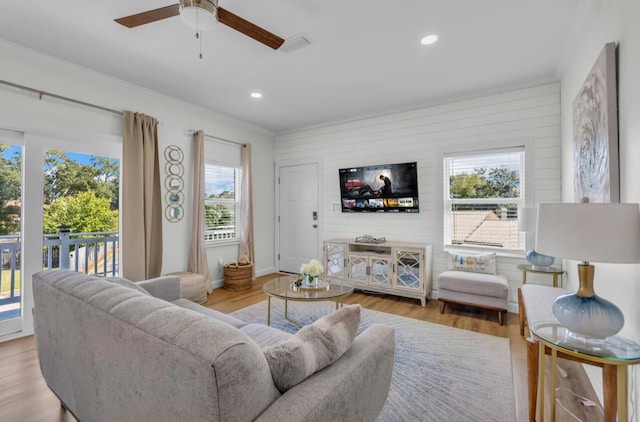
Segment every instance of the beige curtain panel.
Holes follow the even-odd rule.
[[[189,260],[189,272],[204,275],[208,293],[212,292],[208,262],[206,252],[204,235],[205,227],[205,209],[204,154],[204,132],[200,130],[194,134],[194,167],[193,202],[193,214],[192,235]]]
[[[254,244],[253,221],[252,193],[251,170],[251,144],[244,144],[242,147],[241,190],[239,228],[240,241],[239,254],[239,262],[247,261],[254,263]],[[253,268],[252,280],[255,280],[255,264]]]
[[[142,114],[125,111],[124,116],[122,174],[122,231],[121,235],[122,263],[122,273],[124,277],[133,281],[140,281],[161,275],[163,246],[162,235],[162,209],[158,152],[157,127],[158,123],[155,118]]]

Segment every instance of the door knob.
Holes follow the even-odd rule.
[[[313,228],[317,228],[319,226],[317,224],[313,224],[312,226]]]

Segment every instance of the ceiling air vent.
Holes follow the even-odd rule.
[[[311,41],[307,34],[299,33],[285,40],[282,46],[277,50],[282,52],[289,53],[299,49],[307,46],[311,44]]]

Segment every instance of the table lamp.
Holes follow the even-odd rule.
[[[537,208],[518,208],[518,230],[528,235],[535,235],[536,231],[537,215]],[[535,269],[546,269],[554,263],[555,259],[553,256],[550,256],[539,253],[534,249],[531,249],[526,251],[525,255],[527,260],[532,266]]]
[[[579,285],[578,292],[557,297],[553,305],[553,314],[563,326],[569,330],[568,335],[592,340],[603,340],[618,333],[624,325],[624,316],[621,310],[613,303],[596,295],[594,288],[594,267],[590,262],[630,264],[640,262],[640,208],[638,204],[602,203],[554,203],[556,204],[539,204],[536,241],[536,250],[563,258],[583,261],[578,265]]]

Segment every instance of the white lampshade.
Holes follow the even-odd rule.
[[[537,211],[538,216],[537,220],[536,251],[545,254],[576,260],[606,263],[640,263],[640,206],[636,204],[602,203],[556,203],[554,204],[540,204]]]
[[[522,232],[529,233],[535,233],[536,229],[537,215],[537,208],[518,208],[518,230]]]
[[[217,25],[217,1],[201,0],[181,0],[179,3],[179,11],[181,19],[189,26],[198,30],[211,30]]]

